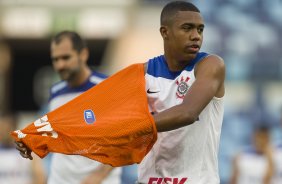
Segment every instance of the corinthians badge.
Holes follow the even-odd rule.
[[[190,78],[188,77],[187,76],[185,80],[183,77],[183,75],[179,81],[179,78],[176,82],[176,83],[178,86],[176,94],[177,97],[182,99],[184,98],[186,93],[187,93],[189,87],[188,84],[187,84]]]

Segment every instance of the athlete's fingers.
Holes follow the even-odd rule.
[[[30,160],[33,160],[33,158],[31,154],[32,152],[29,148],[26,153],[26,154]]]
[[[16,144],[16,148],[20,153],[20,155],[24,158],[29,158],[31,160],[34,158],[31,156],[31,152],[32,152],[28,147],[21,142],[15,142]]]
[[[23,143],[21,142],[15,142],[16,146],[16,149],[21,152],[23,152],[27,151],[27,150]]]
[[[23,158],[27,158],[31,160],[33,160],[33,157],[31,156],[31,152],[20,152],[20,154]]]

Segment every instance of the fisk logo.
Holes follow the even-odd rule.
[[[92,110],[90,109],[86,110],[84,112],[84,119],[87,124],[93,124],[96,120],[95,116]]]
[[[149,180],[148,184],[186,184],[187,178],[168,178],[170,177],[161,178],[151,177]]]

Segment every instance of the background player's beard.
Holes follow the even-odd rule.
[[[77,68],[72,70],[68,69],[65,69],[61,70],[58,72],[60,76],[61,79],[64,80],[68,81],[68,82],[73,80],[77,77],[76,76],[79,72],[79,68]]]

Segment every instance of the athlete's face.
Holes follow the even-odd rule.
[[[51,57],[53,66],[55,70],[60,76],[62,80],[70,81],[75,80],[75,78],[80,71],[83,64],[82,59],[83,58],[79,52],[74,49],[71,40],[67,38],[63,38],[59,43],[52,42],[51,47]]]
[[[171,55],[178,60],[190,60],[194,58],[199,51],[202,44],[203,38],[204,22],[202,17],[200,13],[191,11],[179,11],[172,19],[170,25],[161,27],[161,32],[165,42],[165,50]]]

